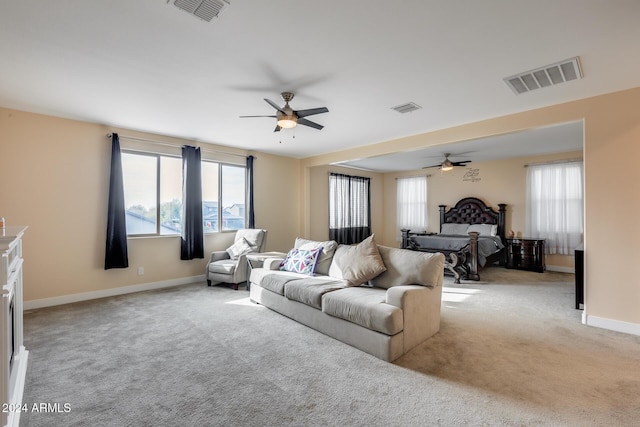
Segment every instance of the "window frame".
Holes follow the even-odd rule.
[[[429,180],[427,175],[419,175],[415,176],[400,176],[396,178],[396,241],[402,241],[401,230],[408,228],[415,232],[426,231],[429,225],[428,204],[428,192]],[[414,186],[419,179],[420,185],[424,187],[423,201],[421,200],[419,206],[418,202],[414,202],[405,199],[401,200],[401,196],[406,196],[406,193],[401,192],[401,187],[405,187],[405,183],[409,183]],[[417,217],[420,216],[421,224],[401,224],[407,216]],[[405,215],[410,212],[413,212],[413,215]],[[415,211],[419,211],[417,215]]]
[[[127,239],[132,238],[156,238],[181,236],[181,232],[161,234],[161,180],[162,170],[161,165],[163,157],[183,160],[180,154],[173,154],[143,150],[122,148],[122,154],[130,154],[150,157],[156,159],[156,174],[155,183],[156,187],[155,196],[156,202],[155,229],[155,233],[142,233],[130,234],[127,229]],[[245,170],[244,187],[244,194],[243,201],[245,208],[243,218],[244,223],[242,228],[246,228],[248,220],[246,208],[248,196],[247,192],[248,190],[246,175],[246,166],[239,164],[209,159],[201,159],[201,163],[213,163],[218,165],[218,184],[217,194],[218,210],[217,215],[218,229],[214,231],[204,231],[205,235],[217,233],[237,232],[237,229],[222,230],[222,226],[223,222],[222,217],[223,211],[222,206],[223,184],[223,166],[235,167]],[[126,182],[125,184],[125,194],[126,192]],[[123,170],[123,179],[124,177],[124,168]],[[127,209],[125,206],[125,215]]]
[[[546,240],[545,249],[545,254],[571,255],[574,248],[584,241],[584,161],[580,160],[564,160],[528,165],[526,184],[526,234],[534,238],[542,238]],[[554,207],[552,221],[539,215],[540,205],[550,205]],[[555,197],[546,192],[549,182],[557,185],[562,184],[561,190],[562,197]],[[544,180],[550,169],[555,175],[560,171],[565,179],[560,182],[556,180]],[[566,216],[568,210],[580,212],[579,216]],[[578,183],[577,188],[571,188],[570,183]],[[576,190],[577,194],[566,195],[571,190]],[[579,220],[569,222],[569,218]],[[566,178],[574,178],[572,182]]]
[[[236,232],[238,229],[228,229],[224,230],[222,229],[223,219],[222,215],[223,213],[222,203],[223,191],[223,166],[235,167],[244,170],[245,174],[244,183],[244,201],[245,209],[243,217],[244,223],[242,228],[246,228],[248,220],[246,208],[248,195],[247,192],[246,166],[227,162],[223,162],[209,159],[202,159],[201,162],[214,163],[218,165],[218,192],[217,196],[218,200],[218,210],[217,215],[218,227],[218,231],[205,231],[204,234],[222,233],[229,232]],[[203,198],[203,204],[204,202],[204,196]]]

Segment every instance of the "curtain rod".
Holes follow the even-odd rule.
[[[182,146],[176,144],[148,139],[136,137],[122,135],[118,134],[119,138],[139,141],[146,142],[173,147],[179,148]],[[234,156],[246,158],[248,156],[245,155],[217,150],[208,149],[200,147],[203,151],[212,153],[216,153]],[[112,138],[112,133],[109,133],[105,136],[108,138]],[[253,159],[257,159],[256,155]]]
[[[551,164],[566,163],[583,162],[583,159],[567,159],[565,160],[559,160],[544,162],[540,162],[528,163],[523,166],[526,168],[530,166],[546,165]]]
[[[427,174],[423,175],[414,175],[400,176],[393,178],[396,180],[404,178],[413,178],[424,177],[428,177],[426,178],[433,176],[430,174]]]

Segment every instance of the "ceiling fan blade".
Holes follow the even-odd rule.
[[[453,165],[456,166],[466,166],[467,163],[471,163],[471,161],[460,161],[456,162],[452,162]]]
[[[283,112],[281,113],[286,114],[276,103],[266,98],[264,100],[268,103],[274,108],[278,111]]]
[[[282,128],[278,125],[277,124],[274,130],[274,132],[279,132],[281,129]]]
[[[435,165],[427,166],[422,168],[422,169],[433,168],[438,167],[436,168],[441,168],[442,164],[437,164]]]
[[[298,118],[297,122],[299,125],[303,125],[311,127],[316,129],[321,130],[324,126],[321,125],[303,118]]]
[[[294,113],[299,117],[297,118],[301,118],[317,114],[326,113],[329,111],[326,107],[322,107],[318,108],[309,109],[294,111]]]
[[[265,115],[255,115],[251,116],[238,116],[241,118],[251,118],[262,117],[275,118],[278,116],[272,115],[269,116]]]

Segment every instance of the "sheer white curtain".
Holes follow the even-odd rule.
[[[545,252],[549,254],[561,254],[572,255],[575,247],[582,243],[583,237],[583,163],[581,162],[554,163],[528,166],[527,175],[527,197],[526,232],[528,236],[545,239]]]
[[[418,176],[416,177],[397,177],[397,240],[401,241],[401,229],[410,229],[415,232],[426,230],[428,222],[427,211],[427,176]]]

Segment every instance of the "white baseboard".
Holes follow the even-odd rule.
[[[205,275],[194,276],[155,282],[141,284],[82,293],[73,294],[56,297],[25,301],[23,306],[24,310],[28,310],[41,308],[89,300],[144,291],[145,291],[201,282],[205,282]]]
[[[575,274],[575,269],[571,267],[555,266],[551,265],[547,265],[546,268],[547,271],[550,271],[568,273]]]
[[[623,333],[640,336],[640,324],[637,324],[610,319],[587,315],[583,312],[583,323],[589,326],[597,327]]]

